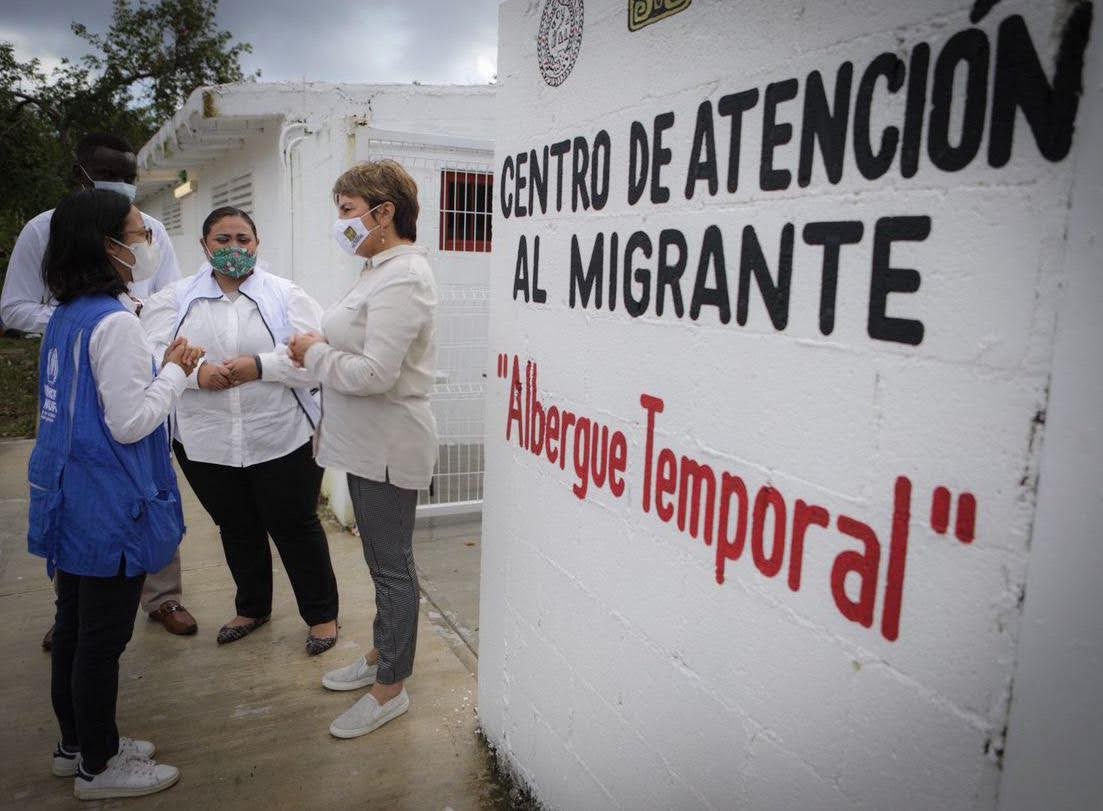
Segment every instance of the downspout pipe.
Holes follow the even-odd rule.
[[[292,121],[284,125],[281,129],[278,140],[278,146],[282,165],[287,172],[289,195],[289,227],[290,277],[293,281],[296,275],[295,228],[295,213],[294,180],[292,160],[294,148],[311,133],[304,121]]]

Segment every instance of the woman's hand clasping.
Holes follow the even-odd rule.
[[[170,363],[175,363],[180,366],[186,375],[190,375],[201,357],[205,354],[205,348],[189,345],[185,337],[177,337],[166,350],[163,360],[163,365]]]
[[[288,345],[288,351],[292,361],[295,366],[300,368],[304,366],[305,356],[310,347],[317,343],[322,343],[326,342],[324,336],[317,332],[307,332],[294,335]]]
[[[207,361],[199,369],[197,380],[199,388],[214,391],[220,391],[232,387],[233,381],[229,369],[224,365]]]
[[[226,362],[224,365],[234,386],[240,385],[260,379],[260,371],[258,367],[258,362],[252,355],[243,355]]]

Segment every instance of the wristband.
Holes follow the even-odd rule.
[[[255,354],[253,357],[255,363],[257,374],[258,379],[262,379],[262,365],[261,360],[259,354]]]

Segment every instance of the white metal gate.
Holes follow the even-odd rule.
[[[365,128],[357,133],[357,160],[391,158],[402,164],[419,185],[419,243],[427,247],[440,292],[437,315],[437,380],[431,400],[439,435],[437,463],[430,489],[419,492],[418,511],[419,516],[454,514],[482,510],[484,454],[484,411],[489,320],[490,216],[479,222],[480,244],[472,248],[473,229],[458,224],[455,201],[448,201],[444,182],[465,183],[476,176],[485,182],[492,169],[492,150],[490,144],[418,134],[386,132]],[[490,209],[493,193],[487,193],[484,204]],[[467,250],[451,250],[459,245]]]

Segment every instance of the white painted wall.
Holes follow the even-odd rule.
[[[697,0],[681,13],[631,34],[624,4],[586,4],[581,51],[568,79],[556,89],[540,79],[536,39],[545,2],[514,2],[501,5],[496,170],[500,190],[507,156],[606,129],[611,139],[611,187],[606,208],[496,219],[490,342],[493,355],[519,359],[520,380],[496,379],[488,392],[487,468],[480,626],[479,713],[487,738],[521,779],[549,807],[994,808],[1001,794],[1009,807],[1038,807],[1063,782],[1071,807],[1098,799],[1098,710],[1091,709],[1101,650],[1099,606],[1088,574],[1098,572],[1098,435],[1078,433],[1099,423],[1097,233],[1101,213],[1098,170],[1073,184],[1075,173],[1096,155],[1100,122],[1097,31],[1093,34],[1074,150],[1058,162],[1044,160],[1019,113],[1010,163],[995,169],[986,158],[999,24],[1021,14],[1050,77],[1070,3],[999,2],[977,26],[991,45],[984,133],[977,157],[959,172],[937,168],[928,150],[929,104],[917,174],[903,177],[899,153],[885,176],[869,181],[857,169],[849,132],[841,182],[828,182],[818,144],[810,184],[797,183],[803,101],[809,72],[821,70],[831,100],[839,65],[854,63],[851,99],[867,66],[882,51],[909,59],[918,42],[931,46],[930,75],[949,38],[971,27],[968,2],[734,4]],[[703,233],[714,224],[722,232],[733,313],[727,324],[707,305],[697,320],[665,313],[629,317],[620,291],[616,310],[570,307],[571,236],[577,234],[586,264],[596,232],[618,233],[621,253],[631,233],[680,229],[689,253],[682,289],[688,309]],[[744,481],[752,496],[770,486],[785,498],[783,568],[769,577],[771,520],[758,547],[751,537],[717,584],[717,549],[644,507],[645,393],[664,399],[654,442]],[[625,433],[628,455],[622,496],[591,486],[583,500],[571,492],[577,476],[518,446],[516,422],[507,441],[511,385],[525,390],[525,361],[538,365],[538,398]],[[920,288],[888,296],[888,315],[922,320],[926,333],[918,345],[872,339],[867,332],[875,222],[897,216],[930,217],[930,236],[892,244],[890,267],[919,269]],[[760,90],[757,105],[744,114],[738,190],[726,190],[730,119],[714,115],[720,176],[715,196],[700,181],[687,201],[685,185],[698,104],[752,88]],[[753,280],[745,325],[735,314],[743,227],[754,226],[774,278],[784,224],[796,227],[788,325],[774,328]],[[629,128],[670,110],[676,119],[663,136],[672,158],[660,173],[670,202],[627,204]],[[801,239],[809,221],[861,221],[864,237],[841,252],[834,331],[825,337],[819,326],[823,250]],[[855,536],[874,532],[880,552],[870,628],[846,618],[837,605],[859,597],[856,574],[833,596],[831,570],[867,547]],[[766,85],[797,78],[797,98],[777,106],[777,121],[793,124],[792,139],[774,149],[773,166],[794,173],[785,190],[765,191],[759,185]],[[975,541],[955,539],[956,506],[944,535],[932,528],[932,500],[938,486],[976,497]],[[513,297],[520,237],[540,237],[541,304]],[[789,586],[796,500],[824,508],[831,524],[806,531],[800,588]],[[906,88],[891,96],[882,77],[873,100],[872,133],[903,121]],[[898,639],[884,629],[891,559],[904,564]],[[964,114],[964,70],[957,77],[948,130],[960,133]],[[894,486],[900,476],[911,482],[910,517],[894,509]],[[1081,747],[1068,774],[1058,762],[1067,747]],[[657,272],[655,253],[629,264]],[[1042,510],[1036,510],[1039,463],[1043,471]],[[1067,686],[1070,694],[1053,703],[1052,686]],[[892,554],[894,527],[907,552]]]
[[[224,181],[250,173],[253,180],[253,216],[261,242],[260,255],[269,265],[272,272],[290,277],[292,269],[289,259],[289,215],[281,200],[283,175],[278,161],[277,132],[259,132],[248,139],[244,147],[228,151],[211,160],[199,161],[187,169],[189,179],[197,183],[197,191],[181,199],[182,226],[179,232],[170,233],[183,277],[193,275],[205,260],[200,245],[203,221],[213,208],[213,190]],[[139,203],[160,219],[165,204],[174,197],[171,188]]]
[[[372,129],[420,134],[425,142],[437,137],[490,141],[494,119],[494,87],[388,85],[266,84],[245,83],[197,91],[196,98],[209,91],[215,99],[211,106],[230,121],[259,120],[256,130],[247,131],[244,147],[236,145],[212,156],[188,152],[186,144],[168,152],[174,162],[187,161],[188,176],[198,182],[199,191],[182,199],[185,227],[173,240],[184,276],[194,273],[203,260],[198,243],[199,226],[211,209],[211,189],[225,180],[251,171],[254,179],[254,217],[261,235],[262,255],[276,273],[293,278],[326,306],[337,300],[354,281],[361,263],[342,254],[334,244],[329,231],[336,214],[330,190],[337,177],[354,163],[380,153],[368,137]],[[394,156],[406,159],[419,182],[421,210],[419,239],[436,254],[434,266],[443,281],[457,279],[464,283],[485,282],[489,257],[436,252],[439,175],[424,169],[431,162],[490,165],[490,153],[422,146]],[[304,128],[290,131],[286,161],[280,153],[279,135],[283,126],[303,121]],[[156,217],[171,189],[140,202]],[[151,168],[158,168],[162,151],[147,148]]]

